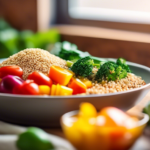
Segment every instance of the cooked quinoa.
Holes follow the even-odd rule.
[[[23,79],[25,79],[29,76],[28,75],[35,71],[37,71],[41,72],[45,74],[48,74],[49,72],[50,66],[53,65],[59,66],[63,68],[67,68],[67,66],[66,61],[56,56],[51,54],[45,50],[44,50],[37,48],[29,48],[31,49],[26,49],[18,53],[11,56],[6,60],[0,64],[0,67],[5,66],[15,65],[20,66],[23,70]]]
[[[124,91],[130,90],[136,88],[138,88],[146,84],[144,80],[141,79],[141,77],[139,77],[131,73],[128,73],[127,77],[123,79],[115,81],[102,81],[102,83],[96,83],[98,82],[93,83],[93,86],[91,88],[87,89],[86,94],[101,94],[112,93]]]

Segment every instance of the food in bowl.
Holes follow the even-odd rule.
[[[126,63],[126,60],[122,58],[118,58],[116,63],[114,62],[103,62],[95,63],[93,59],[89,56],[79,59],[75,62],[69,61],[69,66],[67,61],[55,56],[44,50],[38,49],[26,49],[12,56],[0,64],[0,76],[1,80],[0,87],[0,93],[8,93],[28,95],[43,95],[62,96],[82,94],[101,94],[118,92],[125,91],[140,87],[146,84],[142,78],[137,76],[132,73],[129,67]],[[14,77],[8,79],[8,75],[18,76],[21,79],[16,79],[15,82],[13,81],[10,86],[8,80],[10,80]],[[16,87],[16,82],[21,84],[17,85]],[[3,79],[5,76],[5,83]],[[23,78],[24,81],[20,82]],[[8,88],[11,87],[11,89]]]
[[[149,119],[147,115],[144,115],[144,118],[140,120],[139,118],[131,116],[120,110],[114,107],[107,107],[103,108],[100,112],[97,112],[95,108],[92,104],[88,103],[83,103],[80,105],[80,109],[79,111],[75,111],[64,114],[61,119],[61,124],[63,131],[66,136],[67,139],[79,150],[84,150],[82,149],[91,150],[126,150],[130,148],[135,141],[141,134],[145,126]]]

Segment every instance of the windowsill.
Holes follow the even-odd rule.
[[[109,29],[97,27],[80,26],[74,25],[56,25],[58,26],[54,26],[59,30],[60,34],[70,35],[79,36],[90,37],[97,38],[110,39],[124,41],[140,42],[145,43],[150,43],[150,34],[146,33],[135,32],[131,31],[126,31],[113,29]]]

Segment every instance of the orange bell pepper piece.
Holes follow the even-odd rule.
[[[72,77],[73,76],[73,72],[70,71],[66,69],[62,68],[58,66],[51,66],[50,69],[49,77],[55,82],[61,85],[67,85]]]
[[[100,111],[99,116],[105,116],[105,121],[104,125],[108,127],[119,127],[117,126],[123,127],[130,128],[136,124],[138,122],[132,118],[121,110],[117,109],[119,108],[111,107],[106,107],[104,108]]]
[[[73,90],[73,94],[75,95],[76,94],[80,94],[85,93],[87,88],[85,84],[80,80],[76,78],[72,78],[69,84],[68,83],[68,87],[72,88]]]
[[[92,83],[89,79],[85,78],[79,78],[86,86],[88,88],[92,87]]]

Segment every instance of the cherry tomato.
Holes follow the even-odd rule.
[[[8,75],[20,76],[18,77],[22,78],[23,72],[23,70],[18,66],[4,66],[0,68],[0,78],[2,78]]]
[[[16,86],[13,90],[13,94],[17,94],[30,95],[40,95],[40,90],[38,85],[31,80],[26,80],[22,85]]]
[[[53,83],[51,79],[49,77],[42,73],[38,72],[34,72],[28,76],[28,79],[33,80],[34,80],[35,83],[39,85],[47,85],[51,87]]]

